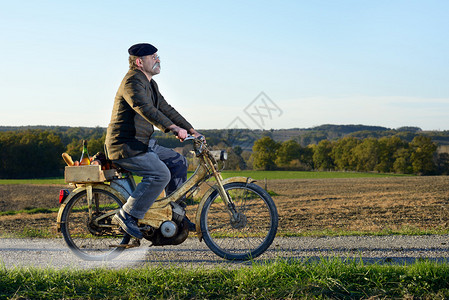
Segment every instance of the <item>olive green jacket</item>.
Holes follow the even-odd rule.
[[[154,131],[154,125],[165,133],[169,132],[168,126],[174,124],[189,131],[193,126],[184,119],[173,107],[169,105],[159,91],[156,83],[153,79],[149,81],[143,72],[139,70],[129,70],[122,81],[115,98],[111,119],[107,131],[105,143],[105,150],[109,159],[114,160],[136,156],[147,151],[149,140]]]

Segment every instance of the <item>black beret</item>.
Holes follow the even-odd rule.
[[[158,49],[152,45],[147,43],[139,43],[141,44],[136,44],[132,46],[128,49],[128,52],[130,55],[142,57],[143,56],[152,55],[158,51]]]

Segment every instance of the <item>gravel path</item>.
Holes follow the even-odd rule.
[[[127,250],[117,258],[108,262],[91,262],[81,260],[71,253],[62,239],[0,239],[0,266],[8,268],[23,267],[53,268],[58,269],[71,268],[86,269],[99,267],[110,268],[133,268],[145,266],[175,266],[211,268],[218,266],[234,268],[251,265],[251,262],[231,262],[221,259],[208,249],[206,245],[194,238],[190,238],[182,244],[177,246],[155,247],[148,247],[150,243],[143,242],[140,247]],[[435,235],[433,236],[389,236],[373,237],[369,236],[276,238],[271,247],[255,261],[260,262],[270,261],[279,257],[295,260],[318,259],[333,257],[362,259],[367,263],[412,263],[421,259],[428,259],[438,261],[445,261],[449,256],[449,235]]]

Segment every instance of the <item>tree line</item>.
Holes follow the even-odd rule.
[[[331,170],[413,174],[429,175],[434,174],[449,174],[449,155],[445,153],[436,153],[437,145],[429,136],[417,135],[410,141],[405,140],[397,136],[370,137],[364,138],[349,136],[333,140],[324,139],[316,143],[304,146],[298,141],[293,139],[282,142],[275,141],[270,135],[256,139],[249,148],[251,152],[240,146],[241,142],[248,143],[247,133],[231,136],[233,132],[215,130],[205,133],[210,146],[216,149],[227,149],[229,158],[224,169],[237,170],[249,169],[264,170]],[[47,129],[34,129],[26,128],[22,130],[0,131],[0,178],[31,178],[58,177],[62,176],[65,164],[61,157],[62,152],[66,152],[76,160],[81,156],[82,140],[86,139],[88,143],[89,154],[92,156],[98,152],[104,152],[105,129],[98,127],[94,128],[72,127],[54,127]],[[190,146],[179,142],[174,136],[156,132],[154,133],[160,145],[172,148],[184,147],[180,150],[185,155],[189,155]],[[194,168],[194,158],[189,158]],[[231,138],[238,142],[230,143]]]
[[[52,130],[32,129],[0,132],[0,178],[4,179],[13,178],[17,179],[30,178],[59,177],[63,175],[64,163],[61,156],[62,152],[68,152],[76,160],[80,158],[82,147],[82,140],[81,136],[90,136],[89,141],[89,149],[91,156],[98,151],[103,151],[104,138],[104,134],[99,131],[86,134],[85,130],[74,129],[66,135],[62,135],[56,131]]]
[[[437,145],[429,136],[418,135],[408,142],[396,136],[376,138],[370,138],[360,139],[352,136],[348,136],[334,141],[322,140],[317,144],[302,146],[295,140],[289,140],[281,143],[275,141],[269,137],[264,137],[256,141],[253,146],[252,163],[253,168],[259,170],[273,170],[277,169],[290,170],[328,170],[410,174],[426,175],[449,174],[449,153],[437,153]]]

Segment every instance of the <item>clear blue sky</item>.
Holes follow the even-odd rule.
[[[117,86],[128,69],[127,50],[133,43],[148,42],[159,48],[162,70],[155,78],[164,97],[198,129],[226,128],[238,118],[241,127],[260,128],[306,128],[323,124],[360,124],[390,127],[417,126],[427,130],[449,130],[449,0],[410,0],[249,1],[2,1],[0,13],[0,89],[1,95],[0,126],[27,125],[96,126],[107,127]],[[273,110],[270,118],[265,114],[264,125],[244,113],[258,106],[261,91]]]

